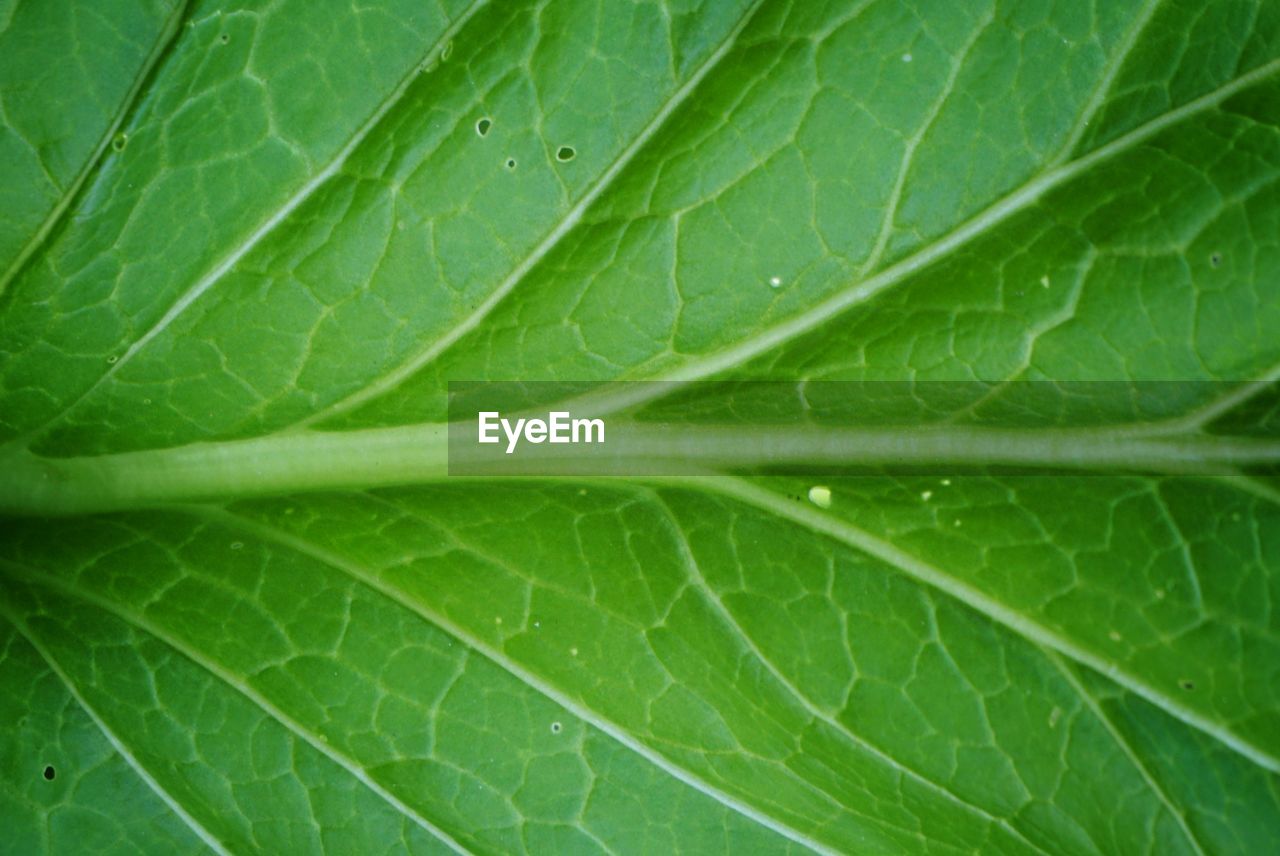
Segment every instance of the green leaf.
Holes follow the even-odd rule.
[[[1280,6],[1270,0],[1050,2],[1034,0],[619,2],[146,3],[0,3],[0,722],[0,822],[14,851],[1265,853],[1280,848],[1280,451]],[[734,471],[702,476],[459,478],[446,475],[449,381],[670,381],[605,387],[596,401],[613,418],[700,430],[693,456]],[[913,386],[912,426],[829,441],[821,426],[756,424],[699,380],[793,383],[800,397],[818,381],[982,382],[969,388]],[[1178,381],[1162,408],[1055,397],[1053,433],[1017,421],[994,434],[975,414],[1023,415],[1019,383]],[[821,479],[765,473],[751,443],[831,468]],[[941,473],[848,475],[909,447]],[[1027,474],[983,465],[1013,463],[1067,469]]]

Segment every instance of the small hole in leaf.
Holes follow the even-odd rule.
[[[113,139],[111,144],[114,151],[119,152],[123,151],[127,142],[127,135],[123,133],[118,133]]]
[[[557,734],[561,732],[562,728],[562,724],[559,722],[553,722],[551,725],[551,731],[553,734]]]
[[[488,118],[481,118],[476,124],[476,130],[479,136],[483,137],[487,135],[492,125],[492,121]]]
[[[1210,257],[1210,261],[1212,266],[1216,268],[1220,266],[1222,262],[1222,256],[1218,253],[1214,252]]]
[[[44,768],[43,773],[44,780],[51,781],[56,777],[56,769],[50,765]]]
[[[561,146],[556,153],[557,160],[561,162],[567,162],[573,160],[576,156],[576,150],[570,146]]]
[[[516,167],[516,159],[511,158],[506,161],[506,168],[513,171]]]
[[[1179,686],[1185,691],[1191,691],[1195,689],[1195,685],[1193,681],[1186,679],[1181,680]]]

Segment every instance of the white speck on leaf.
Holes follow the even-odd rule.
[[[808,492],[808,500],[820,508],[830,508],[832,500],[832,493],[829,487],[823,486],[812,486]]]

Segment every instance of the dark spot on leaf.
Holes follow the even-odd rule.
[[[1211,265],[1215,268],[1219,267],[1222,261],[1222,258],[1220,254],[1215,252],[1210,257]]]
[[[44,768],[43,773],[44,780],[51,781],[55,778],[56,774],[55,768],[50,765]]]
[[[553,734],[558,734],[562,730],[562,726],[560,722],[553,722],[551,725],[551,730]]]
[[[220,35],[220,40],[223,45],[228,44],[230,39],[229,34],[224,33]]]
[[[1179,686],[1185,691],[1191,691],[1195,689],[1195,685],[1193,681],[1186,679],[1181,680]]]
[[[481,118],[476,125],[476,130],[479,136],[483,137],[487,135],[491,127],[492,123],[489,118]]]
[[[506,161],[506,167],[510,170],[514,170],[516,167],[516,163],[515,159],[511,158]]]
[[[123,133],[118,133],[113,139],[111,144],[114,151],[119,152],[124,150],[127,142],[127,136]]]
[[[556,156],[557,160],[561,162],[567,162],[573,160],[576,156],[576,150],[570,146],[563,146],[558,149]]]

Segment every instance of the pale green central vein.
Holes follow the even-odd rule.
[[[1097,429],[1018,429],[930,426],[854,429],[744,425],[667,426],[609,422],[612,441],[585,458],[581,446],[527,446],[527,455],[483,472],[499,475],[563,473],[627,475],[742,472],[769,466],[867,467],[904,466],[1007,466],[1097,472],[1145,471],[1169,474],[1230,474],[1242,467],[1280,464],[1280,440],[1165,434],[1159,426],[1150,426],[1153,437],[1132,426]],[[448,477],[451,466],[475,461],[461,444],[450,454],[447,425],[429,424],[338,432],[300,432],[249,439],[80,458],[46,459],[14,446],[0,454],[0,512],[66,514],[149,506],[170,502],[343,488],[360,489],[438,481]],[[460,426],[471,437],[472,426]]]

